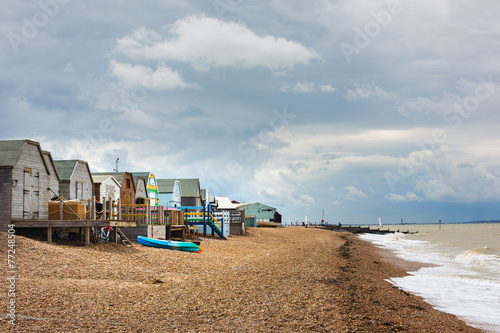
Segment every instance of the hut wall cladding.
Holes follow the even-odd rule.
[[[1,206],[0,213],[0,231],[7,231],[7,224],[10,224],[11,219],[12,187],[11,183],[12,179],[12,169],[0,169],[0,208]]]
[[[59,187],[59,195],[65,199],[71,199],[70,192],[70,185],[71,185],[70,181],[66,180],[64,180],[60,182]]]
[[[93,182],[92,180],[86,164],[77,162],[71,178],[71,183],[69,187],[70,193],[70,199],[76,199],[85,200],[91,198],[93,195]],[[77,194],[77,182],[83,186],[83,192]]]
[[[146,187],[144,179],[140,178],[139,177],[137,184],[135,196],[135,197],[137,203],[138,199],[142,198],[146,199],[147,197]]]
[[[134,182],[133,175],[130,173],[126,173],[124,176],[121,186],[120,193],[121,202],[124,204],[131,204],[135,203],[135,198],[136,194],[133,186]]]
[[[56,171],[48,155],[44,155],[45,161],[48,167],[50,172],[49,181],[49,186],[55,193],[59,194],[59,180],[57,176],[56,175]],[[53,197],[55,195],[49,189],[48,192],[49,199]]]
[[[44,160],[37,146],[32,144],[27,143],[24,147],[16,164],[12,170],[12,179],[17,181],[16,186],[13,186],[12,193],[12,220],[23,220],[24,216],[23,212],[24,206],[25,168],[31,169],[32,177],[38,177],[37,181],[38,185],[37,188],[33,188],[33,191],[39,191],[38,196],[38,219],[43,220],[48,220],[48,204],[49,200],[47,188],[49,183],[49,175],[44,163]]]

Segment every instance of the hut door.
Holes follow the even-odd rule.
[[[33,220],[38,219],[39,211],[39,173],[35,171],[30,168],[24,168],[23,201],[23,220]]]

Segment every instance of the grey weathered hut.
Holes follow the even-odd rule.
[[[147,178],[142,176],[134,175],[133,176],[135,187],[136,192],[135,195],[135,203],[138,204],[145,204],[148,198],[147,191]]]
[[[0,142],[0,230],[7,231],[7,225],[13,221],[32,220],[44,220],[48,219],[48,201],[49,203],[48,187],[50,175],[50,171],[44,158],[42,150],[39,143],[31,140],[6,140]]]
[[[50,174],[48,188],[49,186],[49,194],[48,192],[49,198],[53,198],[54,197],[59,196],[59,186],[60,178],[55,166],[54,161],[50,152],[46,151],[43,151],[43,155],[48,168],[49,168]]]
[[[58,172],[60,177],[59,193],[65,200],[86,200],[92,198],[94,189],[94,185],[91,172],[88,164],[86,161],[78,160],[56,160],[54,163]]]
[[[202,206],[204,203],[201,193],[200,183],[199,179],[178,179],[180,183],[181,191],[182,195],[181,200],[181,206]]]

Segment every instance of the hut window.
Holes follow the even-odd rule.
[[[131,187],[131,184],[130,179],[126,179],[126,187],[129,188]]]

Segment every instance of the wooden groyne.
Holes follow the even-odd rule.
[[[396,230],[382,229],[378,227],[374,228],[372,228],[369,226],[364,227],[359,225],[357,226],[348,225],[346,226],[329,225],[323,227],[327,229],[340,232],[362,233],[379,234],[386,234],[400,232],[398,233],[409,234],[414,234],[419,232],[410,232],[409,230],[405,231]]]

